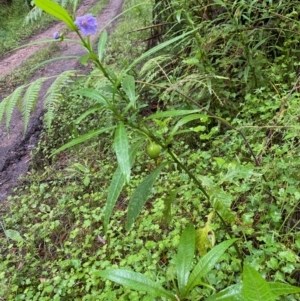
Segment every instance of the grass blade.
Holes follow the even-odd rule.
[[[102,62],[104,55],[105,52],[105,48],[107,40],[108,34],[107,36],[107,31],[105,30],[102,34],[99,40],[98,47],[98,57],[100,62]]]

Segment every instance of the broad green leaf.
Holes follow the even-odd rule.
[[[236,218],[233,212],[233,211],[230,210],[220,199],[218,194],[215,198],[215,195],[213,194],[210,195],[212,196],[211,201],[212,205],[215,210],[223,219],[225,221],[232,224],[233,223],[236,221]],[[217,194],[217,192],[216,191],[212,192]]]
[[[180,294],[185,286],[187,284],[194,256],[195,250],[195,231],[194,226],[190,223],[184,230],[180,238],[178,248],[178,252],[176,256],[175,262],[177,274],[178,287]]]
[[[121,167],[118,167],[114,174],[109,188],[108,193],[107,199],[104,211],[104,221],[103,219],[105,233],[107,232],[108,224],[111,215],[116,202],[122,190],[125,183],[125,177],[122,172],[120,168]],[[131,147],[129,151],[129,156],[130,166],[132,167],[138,150],[143,142],[142,140],[141,140]]]
[[[272,292],[270,287],[267,281],[253,268],[248,265],[244,265],[243,276],[243,284],[242,293],[244,300],[245,301],[275,301],[275,296]]]
[[[73,31],[77,29],[77,28],[72,19],[72,18],[66,10],[58,4],[52,1],[48,0],[35,0],[34,3],[35,5],[49,14],[62,21]]]
[[[155,297],[154,297],[150,295],[145,297],[144,297],[143,301],[156,301]]]
[[[207,116],[203,114],[193,114],[191,115],[186,116],[179,120],[173,128],[170,134],[170,136],[171,136],[175,135],[180,127],[189,122],[195,120],[202,120],[200,119]]]
[[[166,290],[159,284],[146,277],[142,274],[131,271],[118,269],[109,269],[102,271],[97,271],[92,274],[97,277],[99,276],[104,278],[115,282],[131,289],[139,291],[144,291],[155,297],[164,297],[170,300],[177,301],[174,295]]]
[[[171,111],[162,111],[151,115],[146,118],[147,119],[155,119],[169,117],[173,117],[187,115],[199,112],[201,110],[173,110]]]
[[[129,144],[126,130],[124,125],[121,121],[116,129],[114,137],[114,147],[116,154],[119,166],[121,170],[125,177],[126,182],[129,182],[130,178],[130,174],[131,168],[129,158]]]
[[[102,33],[98,43],[98,57],[100,62],[102,62],[104,56],[106,43],[107,41],[107,37],[108,37],[106,29],[105,31],[104,29],[103,33]]]
[[[136,98],[135,91],[135,81],[133,76],[128,75],[123,79],[122,83],[122,87],[130,101],[130,102],[134,102]]]
[[[237,284],[230,286],[223,290],[211,296],[207,299],[204,301],[244,301],[242,294],[242,285],[240,284]]]
[[[15,241],[19,242],[24,240],[21,236],[19,232],[15,230],[7,229],[9,230],[5,230],[5,233],[6,237],[12,239],[14,241]]]
[[[83,183],[86,187],[89,186],[90,182],[90,177],[89,176],[85,176],[83,180]]]
[[[276,297],[281,295],[290,294],[300,293],[300,287],[292,286],[288,284],[275,282],[270,282],[268,283],[272,292]]]
[[[184,295],[185,297],[187,293],[191,291],[194,287],[202,282],[201,280],[206,274],[212,270],[220,258],[225,252],[233,243],[237,241],[237,239],[232,239],[225,241],[220,244],[216,246],[200,259],[198,263],[190,275],[188,283],[184,291],[183,297]]]
[[[90,98],[96,101],[105,106],[109,105],[108,104],[108,102],[106,98],[101,94],[97,91],[93,89],[89,89],[85,88],[87,89],[82,89],[74,91],[73,93],[79,95],[89,98]]]
[[[127,217],[126,230],[129,231],[140,212],[147,199],[151,192],[152,187],[157,177],[158,176],[165,165],[166,164],[162,164],[152,173],[145,178],[139,185],[136,189],[131,198],[128,205]]]
[[[255,168],[252,164],[248,164],[244,165],[236,163],[230,163],[226,165],[228,170],[227,172],[222,178],[222,180],[218,183],[222,184],[226,182],[233,182],[239,179],[244,179],[242,180],[250,179],[248,178],[255,176],[260,178],[261,174],[255,172],[254,169]]]
[[[116,127],[114,126],[110,127],[109,127],[96,130],[88,132],[88,133],[77,138],[72,140],[61,147],[53,152],[51,155],[52,156],[58,153],[74,146],[82,143],[100,134],[114,129]]]

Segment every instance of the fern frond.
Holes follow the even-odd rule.
[[[61,97],[61,92],[63,88],[73,81],[71,77],[75,75],[76,70],[69,70],[60,74],[52,84],[47,91],[46,96],[46,98],[44,102],[44,107],[46,110],[45,116],[44,117],[44,121],[48,130],[50,127],[53,119],[54,119],[57,107],[57,105]]]
[[[24,123],[24,133],[26,132],[30,117],[31,113],[34,109],[41,88],[43,83],[45,80],[45,78],[41,78],[35,81],[36,82],[31,83],[27,89],[23,99],[22,110],[23,119]]]
[[[0,104],[0,123],[2,120],[4,115],[4,111],[5,112],[8,100],[8,97],[4,99]]]
[[[32,23],[36,21],[40,18],[41,18],[43,11],[39,8],[35,6],[35,7],[32,8],[25,18],[24,23],[24,25],[26,25],[30,23]]]
[[[1,123],[5,114],[6,120],[6,128],[7,132],[9,131],[9,127],[13,112],[14,109],[20,100],[25,86],[24,85],[19,87],[15,90],[15,91],[4,99],[0,104],[0,121]]]
[[[68,3],[72,2],[69,0],[59,0],[61,1],[56,1],[61,3],[59,4],[64,7],[66,7]]]
[[[5,110],[6,120],[6,128],[7,132],[9,131],[9,127],[14,109],[21,99],[22,93],[23,91],[25,86],[23,85],[19,87],[12,93],[12,94],[7,97],[7,102]]]
[[[35,6],[31,10],[27,15],[25,18],[24,23],[24,25],[26,25],[30,23],[32,23],[36,21],[42,17],[43,11],[39,8]],[[61,6],[66,7],[68,4],[73,2],[73,0],[58,0],[54,1],[56,2],[61,5]]]

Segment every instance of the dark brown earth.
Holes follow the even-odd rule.
[[[40,93],[35,112],[32,116],[25,137],[23,134],[24,126],[21,120],[21,114],[16,110],[13,116],[8,137],[4,125],[0,123],[0,202],[5,200],[12,191],[12,189],[18,185],[18,178],[27,173],[30,160],[30,152],[37,144],[42,126],[41,117],[43,113],[43,99],[51,82],[49,79],[44,85]],[[23,48],[18,50],[0,60],[0,79],[8,74],[17,68],[37,51],[41,49],[41,45]],[[47,77],[57,75],[67,70],[79,69],[83,71],[88,71],[79,64],[78,60],[72,59],[53,62],[45,67],[44,70],[37,73],[32,77],[31,82],[40,77]],[[111,0],[108,4],[97,17],[99,32],[108,23],[121,12],[123,0]],[[78,56],[84,55],[85,51],[80,45],[63,42],[60,45],[59,56],[69,56],[73,55]],[[60,32],[65,28],[63,23],[59,23],[26,41],[26,44],[37,40],[51,38],[54,32]],[[84,0],[77,12],[77,16],[84,15],[87,10],[96,3],[97,0]],[[105,29],[109,32],[113,29],[115,22],[113,22]],[[75,34],[69,33],[67,37],[76,39]],[[42,47],[47,47],[47,43],[46,45]]]

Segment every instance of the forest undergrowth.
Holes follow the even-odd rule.
[[[86,23],[74,22],[64,9],[44,8],[41,0],[36,0],[36,5],[59,18],[77,34],[88,55],[80,58],[81,64],[91,64],[92,71],[87,76],[73,70],[60,75],[49,92],[44,119],[45,128],[33,153],[30,173],[20,179],[20,186],[5,204],[5,213],[1,217],[0,290],[3,294],[2,300],[199,300],[247,301],[270,300],[297,301],[300,297],[300,251],[299,130],[299,81],[300,4],[296,1],[247,1],[197,0],[157,1],[125,0],[122,17],[114,33],[109,36],[103,30],[98,45],[89,45],[89,34],[81,34]],[[16,104],[28,116],[34,107],[28,95],[39,87],[33,83],[17,90],[0,103],[0,119],[8,120]],[[94,26],[92,16],[83,20]],[[26,101],[21,102],[23,93],[27,94]]]

